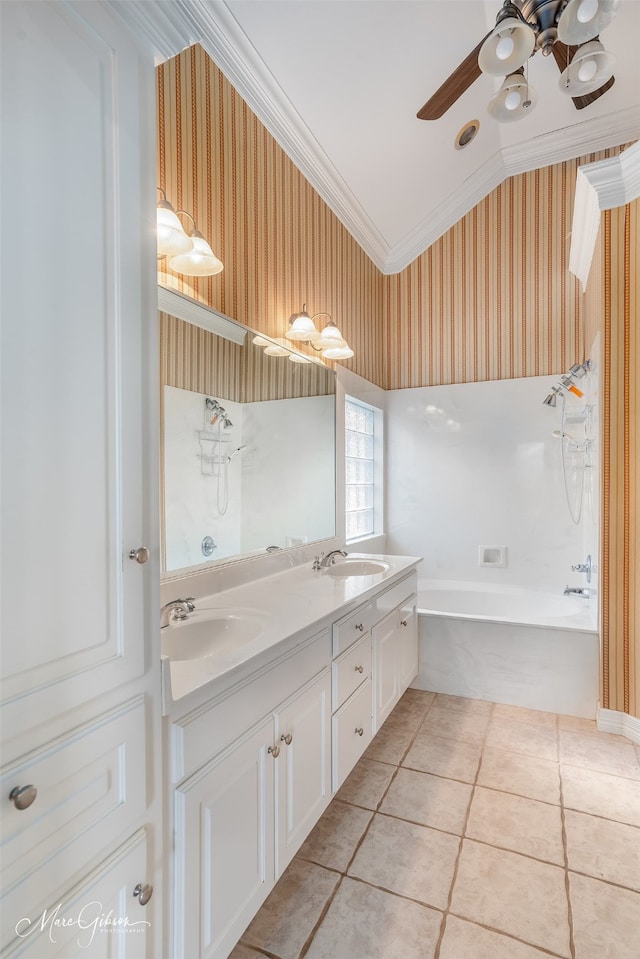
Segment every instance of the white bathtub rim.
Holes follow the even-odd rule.
[[[506,584],[484,583],[477,581],[467,581],[424,579],[418,581],[417,598],[417,614],[428,617],[531,627],[532,628],[576,631],[594,634],[599,633],[587,608],[579,612],[563,616],[537,616],[534,622],[531,617],[505,616],[490,614],[463,612],[454,610],[432,609],[424,599],[425,593],[430,590],[437,591],[492,593],[518,597],[538,598],[543,609],[545,597],[558,597],[548,590],[536,590],[528,587]]]

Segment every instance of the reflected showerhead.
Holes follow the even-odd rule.
[[[557,403],[557,391],[552,390],[543,401],[543,405],[546,405],[552,407],[556,407]]]
[[[223,414],[223,428],[226,430],[233,428],[233,424],[229,418],[226,414]]]

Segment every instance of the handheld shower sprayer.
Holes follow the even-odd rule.
[[[557,405],[557,396],[567,392],[571,393],[580,399],[585,395],[575,384],[574,379],[581,379],[590,371],[592,366],[591,362],[588,358],[583,364],[573,364],[567,373],[561,376],[557,386],[552,387],[551,391],[543,401],[543,405],[554,407]]]

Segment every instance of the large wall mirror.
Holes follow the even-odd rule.
[[[173,290],[159,287],[161,459],[163,573],[168,574],[260,554],[275,547],[284,549],[331,538],[335,533],[335,373],[321,364],[274,342]]]

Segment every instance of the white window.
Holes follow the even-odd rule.
[[[373,407],[347,396],[345,400],[345,500],[346,542],[356,540],[381,532],[382,500],[380,479],[381,465],[382,412]]]

